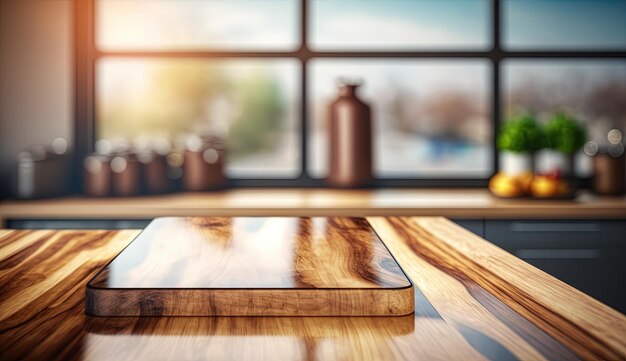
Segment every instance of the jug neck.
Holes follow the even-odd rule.
[[[341,84],[339,88],[339,96],[342,97],[355,97],[356,93],[356,88],[357,90],[358,85],[346,84]]]

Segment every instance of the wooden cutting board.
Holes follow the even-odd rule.
[[[414,312],[414,295],[413,286],[381,240],[365,219],[340,217],[320,218],[236,217],[205,217],[173,218],[156,218],[133,242],[91,279],[86,288],[86,313],[92,315],[103,316],[379,316],[407,315]]]

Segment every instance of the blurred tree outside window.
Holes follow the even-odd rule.
[[[338,78],[347,77],[362,80],[361,95],[372,107],[374,118],[374,172],[379,179],[487,179],[495,170],[494,128],[498,119],[529,111],[541,119],[556,111],[566,111],[584,122],[592,139],[601,140],[612,127],[626,132],[626,58],[602,59],[602,53],[626,51],[626,2],[611,0],[499,0],[500,14],[495,14],[492,0],[93,0],[95,7],[95,126],[97,139],[123,139],[128,142],[147,144],[156,139],[166,139],[179,146],[189,134],[224,136],[228,147],[227,174],[230,178],[273,179],[323,178],[326,174],[326,106],[335,97]],[[538,59],[512,52],[553,52]],[[583,59],[576,59],[566,52],[594,51]],[[499,102],[501,114],[494,114],[493,104]],[[496,69],[500,73],[499,84],[493,84]],[[494,15],[500,19],[500,28],[495,28]]]

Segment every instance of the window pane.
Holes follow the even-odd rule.
[[[503,66],[503,89],[505,93],[505,116],[521,112],[531,112],[542,118],[548,117],[550,113],[560,110],[568,111],[587,123],[592,138],[597,141],[606,140],[606,133],[611,129],[617,127],[626,131],[626,61],[622,60],[507,60]]]
[[[626,61],[622,60],[509,60],[504,63],[502,76],[504,96],[504,111],[506,117],[525,112],[531,112],[544,121],[555,111],[565,111],[575,116],[586,125],[589,138],[601,144],[607,143],[607,132],[615,127],[626,133]],[[579,157],[579,175],[587,175],[590,170],[589,158]],[[538,167],[541,171],[543,163],[550,161],[540,156]]]
[[[232,178],[296,177],[300,174],[299,115],[300,93],[299,77],[300,67],[298,61],[281,59],[265,60],[256,59],[240,60],[172,59],[133,59],[107,58],[97,63],[97,133],[100,138],[112,139],[122,137],[130,141],[148,137],[166,137],[173,141],[181,135],[192,133],[221,136],[227,138],[228,150],[227,174]]]
[[[104,50],[169,50],[192,49],[262,49],[289,50],[297,48],[299,44],[299,6],[297,0],[213,0],[209,1],[189,0],[97,0],[96,16],[97,20],[97,45]]]
[[[384,178],[416,177],[421,178],[454,177],[480,178],[489,176],[492,170],[492,140],[490,100],[489,63],[482,60],[440,60],[384,59],[377,60],[317,59],[312,62],[309,75],[310,165],[310,173],[316,177],[326,177],[327,171],[326,108],[336,95],[337,80],[342,77],[361,79],[363,83],[359,90],[361,96],[372,108],[374,143],[374,169],[376,176]]]
[[[504,0],[502,7],[503,12],[502,23],[503,34],[502,38],[504,47],[511,50],[520,49],[552,49],[556,50],[571,49],[626,49],[626,1],[620,0],[563,0],[557,1],[535,0]]]
[[[356,50],[380,49],[389,50],[431,49],[486,49],[491,46],[490,15],[491,11],[489,1],[485,0],[423,0],[419,1],[409,0],[339,0],[335,1],[319,0],[312,0],[310,4],[311,20],[311,32],[310,47],[321,50],[349,49]]]

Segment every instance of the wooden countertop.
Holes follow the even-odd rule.
[[[583,191],[575,200],[563,201],[531,200],[506,200],[494,198],[486,189],[402,189],[350,190],[316,189],[252,189],[248,188],[209,193],[183,193],[155,196],[99,199],[80,197],[24,201],[0,201],[0,220],[13,219],[147,219],[162,216],[207,216],[216,215],[225,216],[258,215],[303,216],[326,215],[379,216],[441,216],[455,218],[626,218],[626,197],[599,197]]]
[[[145,359],[149,360],[222,359],[403,359],[407,360],[456,359],[626,359],[626,317],[445,219],[437,217],[368,217],[369,221],[413,283],[421,298],[426,297],[430,305],[416,304],[415,315],[396,317],[191,317],[110,318],[86,316],[84,312],[84,290],[86,282],[137,235],[138,231],[0,231],[0,353],[2,359],[85,359],[96,360]]]

